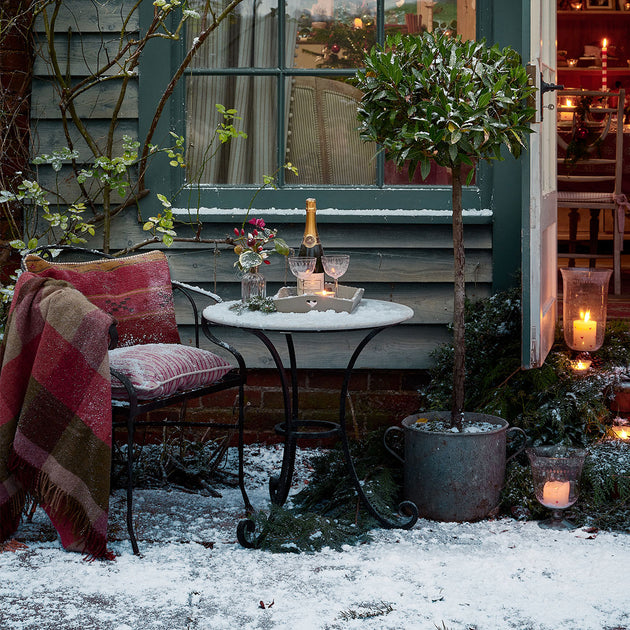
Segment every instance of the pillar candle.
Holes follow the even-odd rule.
[[[602,72],[602,91],[607,91],[607,39],[604,38],[601,52]]]
[[[543,487],[543,497],[542,504],[551,508],[565,508],[569,506],[570,482],[568,481],[547,481]]]
[[[574,349],[578,350],[587,351],[595,350],[597,347],[596,341],[597,335],[597,322],[589,319],[589,312],[587,311],[581,319],[573,320],[573,339]]]

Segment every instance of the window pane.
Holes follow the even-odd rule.
[[[376,181],[376,146],[372,143],[364,143],[358,135],[357,105],[362,95],[361,91],[344,80],[318,76],[301,76],[290,79],[291,84],[286,159],[298,167],[298,176],[286,173],[286,184],[305,185],[319,184],[340,185],[374,185]]]
[[[275,3],[264,2],[254,4],[244,1],[236,7],[228,19],[224,20],[215,32],[210,35],[199,50],[191,65],[194,68],[245,68],[254,67],[265,68],[276,67],[278,63],[277,35],[278,31],[278,13]],[[204,24],[203,14],[201,20],[188,20],[187,25],[187,36],[189,45]],[[194,0],[191,4],[199,13],[203,12],[205,2]],[[226,1],[214,5],[214,10],[221,10]]]
[[[191,183],[234,184],[262,184],[264,175],[273,173],[276,169],[277,80],[273,77],[231,76],[200,77],[194,76],[186,78],[187,114],[187,181]],[[241,119],[234,122],[235,128],[247,132],[247,139],[237,138],[223,145],[219,142],[215,132],[219,124],[225,122],[222,115],[216,110],[215,103],[220,103],[229,109],[236,109]]]
[[[450,29],[455,33],[461,34],[464,39],[475,39],[476,16],[475,0],[385,0],[385,27],[386,33],[401,31],[405,33],[418,33],[425,29],[432,32],[435,28]]]
[[[322,0],[318,3],[304,3],[299,0],[288,0],[287,5],[288,14],[296,18],[298,27],[295,60],[295,66],[299,68],[354,68],[362,66],[363,52],[375,43],[375,32],[376,0],[341,2],[330,0]]]

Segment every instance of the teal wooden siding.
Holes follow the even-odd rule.
[[[449,218],[418,214],[408,221],[378,208],[449,208],[451,190],[436,188],[421,191],[403,190],[398,193],[365,189],[348,190],[340,207],[357,209],[342,216],[318,216],[318,225],[325,249],[350,252],[351,267],[341,282],[365,288],[365,298],[399,301],[412,307],[416,316],[409,322],[380,334],[365,350],[357,366],[378,369],[420,369],[430,366],[430,350],[450,337],[447,325],[451,321],[453,268],[451,233]],[[488,211],[485,216],[466,217],[465,237],[467,252],[467,293],[472,299],[492,294],[494,285],[510,283],[518,264],[520,216],[520,166],[512,161],[484,171],[481,188],[466,191],[465,207]],[[64,60],[69,26],[72,30],[68,59],[74,78],[79,79],[113,46],[120,23],[121,2],[109,2],[100,7],[97,21],[93,3],[88,0],[72,1],[72,11],[57,23],[59,49]],[[226,299],[238,299],[240,288],[233,266],[235,256],[228,248],[177,244],[166,250],[174,278],[218,293]],[[294,210],[304,207],[306,197],[316,197],[319,209],[331,206],[336,194],[323,190],[299,188],[280,195],[268,190],[257,199],[258,208],[251,211],[251,216],[263,216],[294,247],[298,247],[303,229],[303,215]],[[164,57],[153,54],[128,92],[116,137],[128,134],[135,136],[147,126],[161,78],[171,65]],[[46,64],[37,62],[33,88],[34,145],[36,152],[49,152],[66,144]],[[320,336],[299,335],[296,339],[300,368],[338,368],[344,366],[361,333]],[[91,117],[90,125],[102,135],[109,121],[108,115],[117,90],[114,81],[90,92],[77,104],[80,114]],[[270,357],[258,339],[237,331],[224,331],[224,336],[242,350],[249,367],[271,367]],[[141,204],[145,217],[160,209],[154,193],[174,193],[172,169],[162,166],[152,170],[147,180],[151,193]],[[112,249],[124,248],[146,237],[132,209],[113,223]],[[234,216],[212,215],[206,219],[203,235],[210,238],[230,235],[234,226],[240,224],[242,213],[235,211]],[[268,279],[268,294],[294,279],[287,271],[283,260],[277,259],[263,270]],[[176,94],[155,139],[158,143],[166,134],[169,124],[181,125],[183,110]],[[77,191],[66,166],[59,175],[42,171],[42,179],[70,194]],[[216,199],[240,208],[248,206],[253,190],[231,190]],[[495,26],[490,17],[490,0],[480,0],[480,27],[489,37]],[[181,338],[191,340],[191,322],[181,315]],[[493,257],[493,243],[500,241],[503,260]],[[269,217],[265,208],[293,208]],[[152,10],[151,2],[143,2],[143,12]],[[499,234],[492,228],[498,217],[501,230]],[[180,235],[189,236],[187,228],[179,229]],[[498,177],[501,185],[493,186]]]

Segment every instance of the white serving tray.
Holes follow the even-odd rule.
[[[351,313],[361,301],[364,292],[364,288],[358,288],[340,285],[339,284],[337,296],[329,295],[297,295],[295,287],[282,287],[274,297],[274,302],[279,312],[285,312],[306,313],[313,310],[318,311],[323,311],[332,310],[338,312],[344,312]],[[332,290],[332,286],[327,285],[326,290]]]

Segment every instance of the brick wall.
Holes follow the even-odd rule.
[[[374,429],[398,424],[408,415],[417,411],[418,403],[417,388],[428,379],[425,371],[400,371],[356,370],[352,376],[346,412],[348,435],[360,434]],[[283,398],[279,380],[275,370],[251,370],[248,375],[248,384],[246,390],[246,441],[250,443],[259,442],[272,443],[280,440],[274,429],[275,425],[283,420]],[[343,371],[312,370],[299,371],[300,402],[300,419],[337,421],[339,412],[339,391],[343,381]],[[188,419],[213,420],[231,422],[237,412],[235,392],[228,390],[191,403],[187,413]],[[178,409],[152,412],[156,418],[163,418],[167,412],[173,418],[177,417]],[[203,428],[193,433],[198,437],[206,432]],[[153,434],[152,439],[160,437]]]

